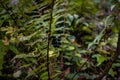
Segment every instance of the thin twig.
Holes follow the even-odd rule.
[[[49,65],[50,65],[49,53],[50,47],[50,43],[51,31],[52,24],[53,16],[53,8],[55,0],[53,0],[51,6],[51,10],[50,19],[49,30],[48,35],[48,39],[47,52],[47,66],[48,76],[48,80],[51,80],[50,71]]]

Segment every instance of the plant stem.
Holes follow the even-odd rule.
[[[47,66],[48,76],[48,80],[51,80],[50,71],[49,65],[50,65],[49,53],[50,47],[50,43],[51,31],[52,24],[53,18],[53,8],[55,0],[53,0],[51,6],[51,10],[50,19],[49,30],[48,35],[48,39],[47,52]]]

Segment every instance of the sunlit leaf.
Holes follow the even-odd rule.
[[[15,56],[14,59],[18,58],[22,58],[31,57],[37,57],[41,54],[33,55],[35,54],[19,54]]]
[[[96,54],[91,57],[98,59],[97,60],[97,66],[100,66],[103,62],[107,60],[108,59],[104,56],[99,54]]]
[[[70,51],[75,49],[75,47],[73,46],[68,46],[66,50]]]

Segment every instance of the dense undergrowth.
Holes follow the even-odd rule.
[[[120,16],[120,0],[6,0],[0,0],[0,79],[9,80],[103,80],[119,80],[120,78],[119,73],[120,75]]]

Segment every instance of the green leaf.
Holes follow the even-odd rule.
[[[91,57],[96,58],[97,58],[97,66],[99,66],[106,60],[108,59],[104,56],[99,54],[96,54]]]
[[[19,67],[22,68],[20,69],[25,68],[31,66],[33,64],[29,63],[31,64],[25,64]]]
[[[114,18],[110,15],[108,16],[104,19],[104,26],[107,27],[107,26],[112,24]]]
[[[43,73],[42,74],[40,77],[42,80],[47,80],[48,78],[48,72],[47,71]]]
[[[104,35],[104,33],[106,29],[106,27],[102,28],[104,29],[98,34],[100,35],[97,35],[95,39],[92,41],[94,42],[92,42],[88,45],[88,49],[90,49],[93,45],[101,43],[100,42],[100,41]]]
[[[37,57],[41,54],[35,54],[37,55],[31,54],[18,54],[20,55],[16,55],[14,58],[14,59],[18,58],[22,58],[33,57]]]
[[[116,6],[117,5],[111,5],[110,10],[111,8],[111,12]]]
[[[72,65],[71,62],[65,62],[66,65]]]
[[[73,73],[72,74],[68,74],[66,77],[67,80],[71,80],[71,79],[74,80],[78,80],[79,76],[79,74]],[[74,79],[72,79],[72,78],[73,78]]]
[[[32,63],[37,64],[37,60],[34,58],[28,58],[28,60]]]
[[[114,71],[113,70],[112,68],[110,69],[108,74],[112,76],[113,77],[116,75],[114,74],[118,74]]]
[[[20,53],[16,47],[12,45],[9,45],[8,48],[13,52],[16,54],[19,54]]]
[[[36,75],[36,72],[40,72],[38,71],[44,68],[46,69],[45,65],[46,67],[46,63],[45,63],[43,64],[42,64],[33,70],[30,72],[32,73],[30,73],[26,76],[24,80],[27,80],[30,76],[35,75]]]
[[[24,41],[29,40],[39,32],[37,31],[27,36],[18,36],[18,40],[20,41]]]
[[[71,51],[75,49],[75,47],[73,46],[68,46],[68,48],[66,48],[66,50]]]
[[[6,20],[7,18],[8,20],[8,15],[2,15],[4,16],[0,16],[0,28]]]
[[[115,63],[111,66],[116,67],[120,67],[120,63]]]

